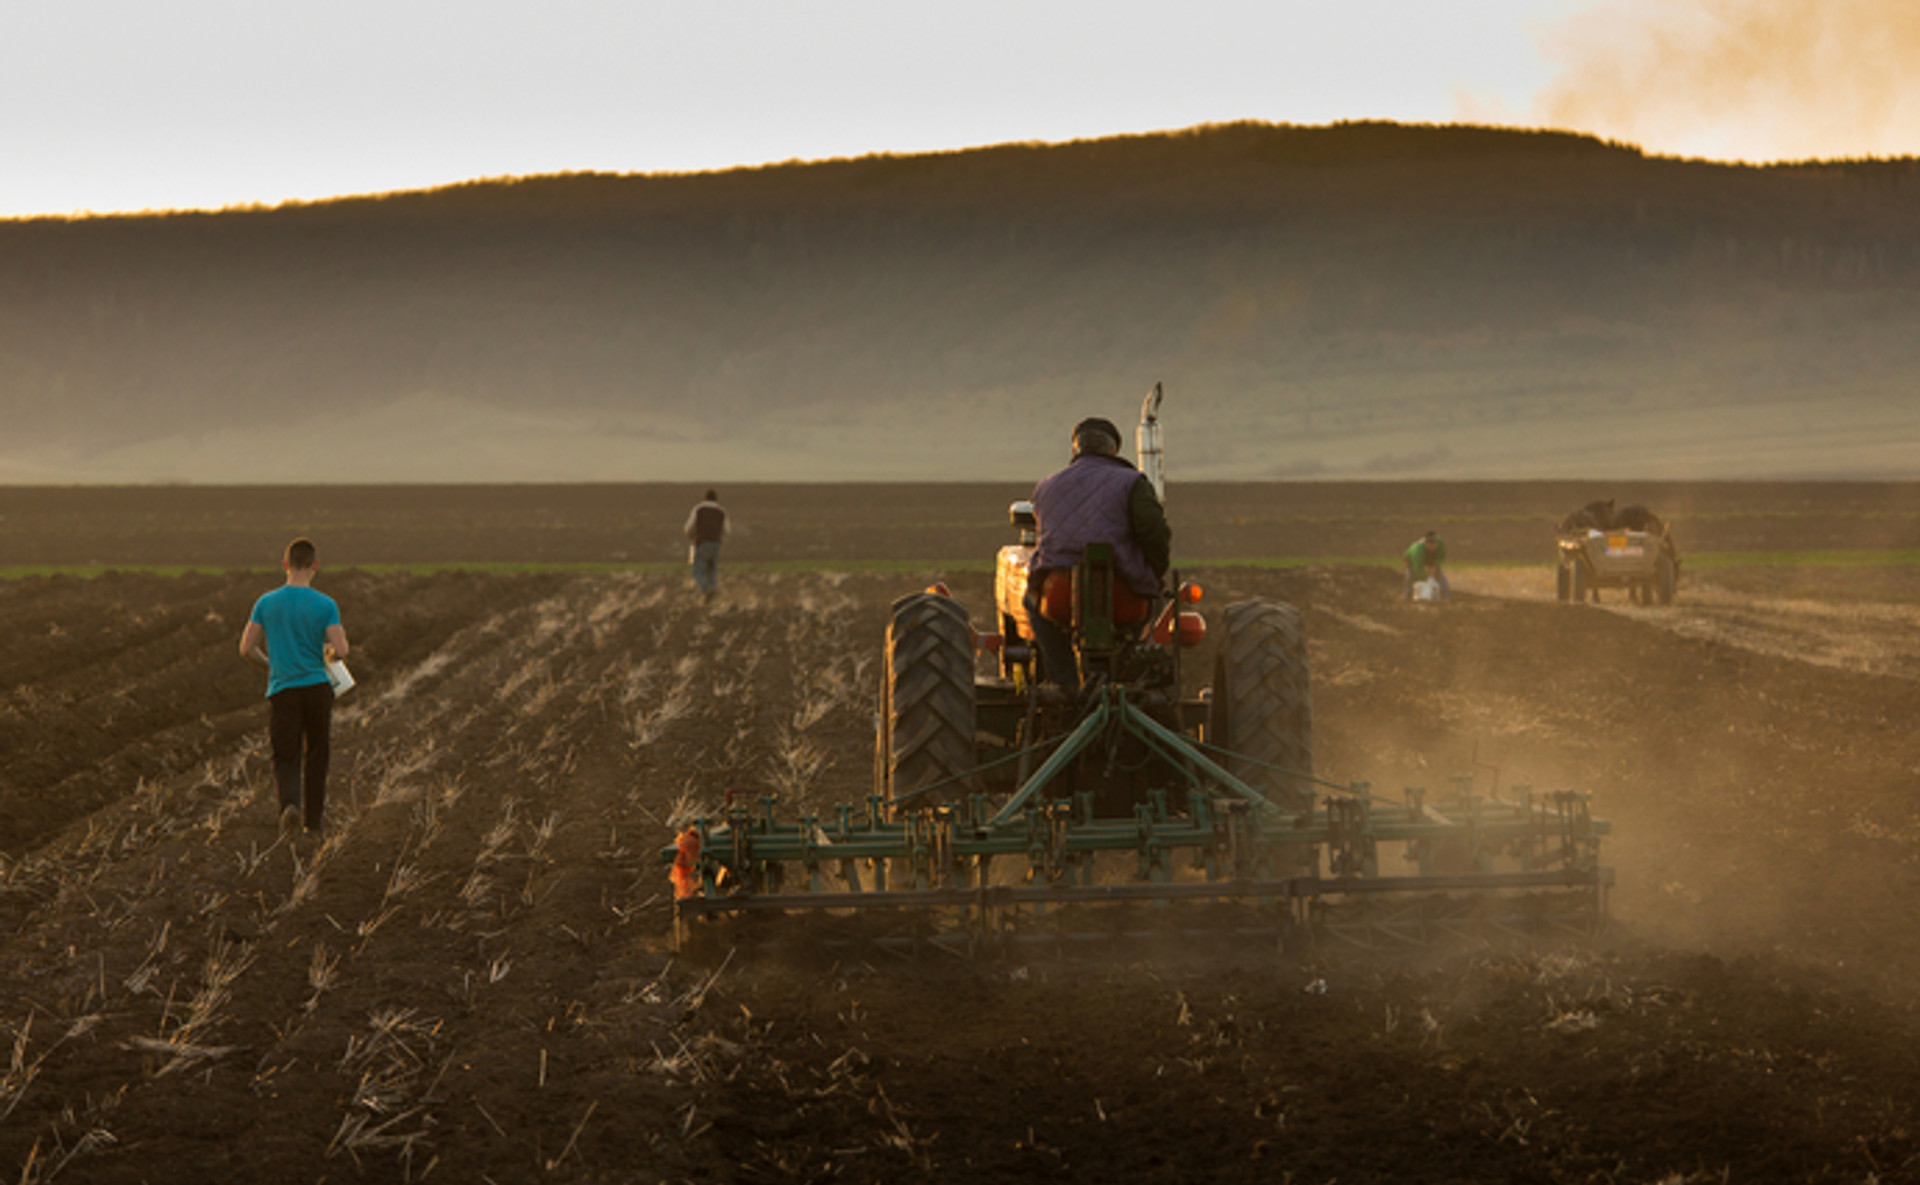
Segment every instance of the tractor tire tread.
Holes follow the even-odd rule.
[[[881,723],[885,792],[889,800],[913,790],[960,776],[974,767],[975,703],[972,637],[965,608],[948,596],[921,592],[896,600],[887,634],[885,684]],[[923,797],[927,804],[963,798],[968,788],[963,782],[954,782]]]
[[[1214,692],[1215,734],[1224,738],[1225,747],[1234,754],[1226,768],[1244,782],[1293,810],[1312,803],[1313,783],[1295,775],[1313,775],[1313,734],[1309,672],[1304,626],[1299,611],[1292,606],[1261,600],[1232,603],[1222,612],[1223,635],[1217,657]]]

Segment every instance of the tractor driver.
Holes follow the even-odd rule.
[[[1145,598],[1156,597],[1169,566],[1171,530],[1151,480],[1118,455],[1121,433],[1112,422],[1098,417],[1083,420],[1073,428],[1071,463],[1039,482],[1031,498],[1037,522],[1037,545],[1031,559],[1024,605],[1042,660],[1041,677],[1077,695],[1079,682],[1076,658],[1067,629],[1043,617],[1039,609],[1046,574],[1074,569],[1088,543],[1110,543],[1118,570],[1131,590]]]

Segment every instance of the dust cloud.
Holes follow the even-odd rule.
[[[1541,38],[1546,56],[1566,63],[1563,73],[1534,101],[1537,116],[1553,126],[1577,128],[1641,144],[1654,151],[1755,161],[1913,154],[1920,146],[1920,7],[1869,0],[1617,0],[1566,19]]]

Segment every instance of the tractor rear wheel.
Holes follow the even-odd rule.
[[[1299,610],[1289,605],[1259,600],[1231,603],[1222,614],[1222,632],[1216,657],[1208,729],[1208,742],[1232,753],[1224,762],[1228,772],[1287,810],[1305,811],[1313,804],[1313,727],[1305,633]]]
[[[1674,599],[1677,583],[1677,565],[1671,556],[1661,555],[1659,563],[1659,569],[1657,581],[1658,598],[1660,605],[1671,605]]]
[[[1568,565],[1561,563],[1556,568],[1556,589],[1557,599],[1561,602],[1567,602],[1570,597],[1570,577]]]
[[[890,804],[926,787],[926,792],[912,796],[909,806],[929,806],[963,798],[969,789],[963,776],[976,766],[974,666],[971,633],[965,609],[953,598],[935,593],[917,593],[895,601],[887,636],[878,747],[882,790]]]

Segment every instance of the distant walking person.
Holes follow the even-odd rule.
[[[304,537],[290,542],[283,558],[285,585],[258,598],[240,640],[241,657],[269,671],[270,735],[273,767],[278,791],[282,834],[289,834],[303,822],[307,833],[318,833],[322,827],[330,749],[330,726],[334,694],[326,663],[347,658],[349,647],[335,600],[310,587],[319,570],[315,545]]]
[[[1405,599],[1413,600],[1416,582],[1431,579],[1436,585],[1437,599],[1444,600],[1450,598],[1450,589],[1443,567],[1446,556],[1446,547],[1435,531],[1429,530],[1405,551],[1406,576],[1404,594]]]
[[[702,502],[694,506],[683,529],[692,546],[690,554],[692,578],[705,599],[711,599],[717,587],[718,559],[721,543],[729,531],[728,513],[718,504],[716,490],[708,489]]]

